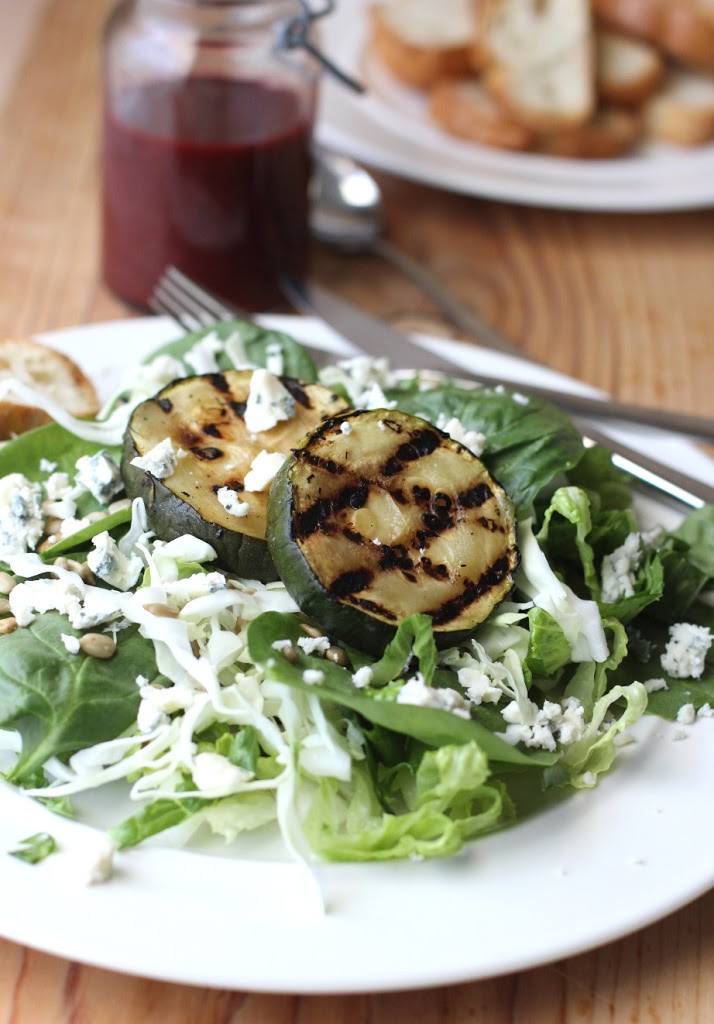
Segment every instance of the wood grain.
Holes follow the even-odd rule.
[[[449,194],[379,173],[388,213],[388,233],[393,242],[430,267],[463,301],[486,316],[528,354],[626,399],[711,415],[714,372],[714,210],[661,215],[610,215],[533,209]],[[594,951],[533,970],[471,984],[422,991],[332,997],[248,994],[171,985],[72,963],[0,939],[0,1024],[140,1024],[163,1020],[179,1024],[485,1024],[696,1024],[714,1019],[714,892],[663,921]],[[0,125],[0,332],[17,336],[78,323],[129,317],[133,314],[101,285],[98,262],[97,161],[99,108],[99,38],[110,0],[37,0],[45,10],[8,66]],[[370,255],[348,257],[315,247],[314,276],[349,299],[398,324],[426,324],[437,333],[453,333],[430,303],[396,272]],[[3,49],[12,45],[8,29],[0,40]]]

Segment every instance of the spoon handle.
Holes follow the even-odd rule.
[[[462,331],[478,340],[482,346],[533,362],[537,362],[516,345],[445,289],[440,283],[427,269],[384,238],[376,238],[370,245],[370,249],[405,275],[435,303],[452,323]]]

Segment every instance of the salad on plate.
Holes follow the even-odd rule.
[[[467,387],[429,373],[392,371],[386,359],[352,358],[317,367],[306,348],[284,333],[237,320],[182,337],[156,350],[129,376],[95,420],[78,420],[44,400],[54,422],[11,440],[0,449],[0,764],[5,780],[63,815],[76,815],[80,795],[119,783],[133,804],[109,829],[113,848],[124,850],[157,836],[181,845],[204,833],[224,838],[240,858],[242,836],[278,829],[286,852],[303,861],[365,861],[448,856],[476,837],[514,824],[574,790],[591,789],[612,766],[631,726],[646,713],[685,723],[714,714],[714,508],[705,505],[669,529],[639,507],[634,489],[603,448],[586,448],[571,421],[557,408],[508,388]],[[40,836],[37,861],[54,847]]]

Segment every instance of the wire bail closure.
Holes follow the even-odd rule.
[[[302,13],[284,24],[281,29],[281,36],[280,45],[286,49],[302,48],[318,61],[322,67],[339,81],[360,95],[365,92],[365,87],[357,80],[341,69],[332,61],[310,40],[309,35],[313,22],[331,13],[335,7],[335,0],[321,0],[321,6],[316,10],[308,0],[298,0],[302,8]]]

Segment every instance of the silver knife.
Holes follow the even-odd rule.
[[[388,355],[392,366],[412,368],[418,358],[419,368],[452,373],[457,366],[463,377],[467,377],[486,387],[495,387],[504,384],[573,412],[592,417],[623,421],[685,435],[714,444],[714,420],[699,416],[646,407],[609,398],[602,399],[521,382],[505,382],[498,378],[467,369],[447,356],[419,346],[405,334],[357,309],[318,285],[290,280],[284,283],[283,291],[297,309],[317,314],[341,333],[371,354]],[[380,344],[372,349],[371,342],[373,338]],[[517,352],[514,345],[508,354]],[[486,342],[485,347],[494,347]]]
[[[456,369],[459,376],[487,386],[504,385],[569,408],[568,403],[576,398],[578,411],[588,415],[615,417],[622,404],[594,399],[586,399],[554,390],[518,384],[472,373],[445,355],[423,347],[390,325],[360,310],[315,284],[291,281],[283,281],[284,292],[296,308],[321,318],[353,345],[356,351],[374,356],[386,356],[394,367],[415,368],[438,371],[453,377]],[[591,425],[575,420],[587,446],[600,445],[613,452],[613,463],[643,483],[695,509],[714,502],[714,487],[672,468],[628,447],[595,429]],[[705,437],[714,438],[714,431],[711,423]],[[677,429],[659,420],[655,426]]]

